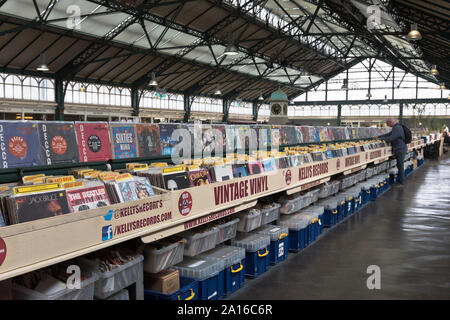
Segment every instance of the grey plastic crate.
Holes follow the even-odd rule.
[[[217,234],[217,242],[215,243],[219,244],[231,239],[235,237],[237,231],[237,227],[240,220],[241,219],[237,218],[229,221],[221,221],[215,222],[215,226],[220,230]]]
[[[280,213],[283,214],[290,214],[294,213],[303,208],[311,204],[311,194],[309,193],[304,194],[298,193],[296,193],[289,196],[285,196],[281,197],[279,201],[280,205]]]
[[[237,230],[241,232],[248,232],[253,230],[261,226],[262,217],[261,216],[261,211],[257,209],[249,209],[251,210],[240,212],[239,211],[236,215],[239,219],[238,225],[237,226]]]
[[[321,199],[329,197],[332,193],[331,194],[332,189],[331,185],[329,183],[325,183],[319,187],[319,193],[318,197]]]
[[[117,293],[105,299],[108,300],[125,301],[130,300],[129,295],[129,293],[127,289],[123,289]]]
[[[27,288],[15,283],[12,284],[12,298],[15,300],[94,300],[94,288],[95,282],[99,277],[94,273],[90,273],[90,277],[86,279],[80,283],[80,289],[72,289],[66,288],[52,294],[46,294]]]
[[[228,268],[242,261],[245,257],[245,249],[241,247],[233,246],[227,246],[223,245],[204,253],[198,256],[198,258],[202,258],[206,260],[211,260],[218,261],[222,260],[224,264],[224,268]]]
[[[242,233],[238,232],[236,236],[231,242],[232,245],[235,246],[244,248],[247,252],[255,252],[263,249],[267,247],[270,243],[270,237],[265,235],[254,233]]]
[[[339,201],[337,197],[333,197],[326,199],[322,200],[317,203],[318,206],[323,206],[325,210],[335,210],[338,206],[340,202]]]
[[[277,220],[279,218],[280,212],[280,205],[276,203],[273,203],[271,208],[266,208],[262,207],[258,209],[261,211],[261,225],[264,225],[272,222]]]
[[[195,256],[201,253],[212,249],[216,246],[217,242],[217,237],[220,230],[216,227],[211,227],[211,229],[205,232],[201,232],[197,229],[190,230],[183,232],[179,235],[187,241],[185,246],[184,253],[185,256]]]
[[[198,281],[202,281],[207,279],[216,275],[220,272],[224,270],[224,260],[208,260],[204,258],[196,257],[186,257],[182,262],[172,267],[178,270],[181,278],[182,277],[193,279]]]
[[[134,259],[108,272],[99,272],[97,266],[97,262],[81,257],[79,260],[80,265],[97,274],[98,279],[95,283],[94,296],[100,299],[104,299],[137,282],[138,281],[143,279],[143,265],[144,255],[137,255]]]
[[[183,238],[177,237],[178,238],[164,239],[146,245],[143,253],[144,257],[143,267],[145,272],[153,273],[157,273],[169,267],[182,261],[183,260],[184,248],[186,242]]]
[[[324,213],[324,207],[322,206],[317,205],[306,208],[300,211],[299,214],[308,214],[312,216],[313,218],[317,218]]]
[[[351,176],[347,176],[341,179],[340,191],[350,187],[354,184],[355,178]]]
[[[288,227],[284,226],[266,225],[255,230],[254,232],[260,234],[266,235],[270,237],[271,241],[277,241],[287,236],[288,234]]]
[[[307,227],[310,223],[310,218],[304,215],[298,214],[293,214],[295,215],[284,216],[280,217],[280,218],[277,223],[277,225],[284,226],[293,231],[298,231],[303,229]]]
[[[318,189],[313,189],[309,191],[308,194],[310,194],[311,199],[311,203],[309,204],[317,202],[319,198],[319,196],[320,190]]]

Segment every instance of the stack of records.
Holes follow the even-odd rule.
[[[75,128],[72,122],[48,122],[46,123],[40,122],[38,126],[39,130],[41,153],[44,165],[49,165],[63,163],[77,163],[79,160],[78,148],[75,131]]]
[[[108,124],[105,122],[75,122],[80,162],[107,161],[111,159],[111,143],[110,141]]]
[[[264,172],[268,172],[272,171],[277,170],[277,166],[276,162],[274,158],[267,158],[262,160],[262,164],[263,166]]]
[[[106,189],[109,196],[110,200],[113,204],[120,203],[142,199],[154,196],[154,192],[151,185],[146,177],[133,176],[128,173],[118,175],[114,180],[106,181],[105,182]]]
[[[191,186],[188,174],[184,165],[175,166],[162,169],[163,188],[171,191],[189,188]]]
[[[71,212],[76,212],[88,210],[108,206],[111,204],[105,187],[102,182],[96,181],[89,181],[80,186],[66,189],[67,197]]]
[[[230,164],[224,164],[220,165],[216,165],[212,167],[211,167],[210,171],[212,179],[216,182],[220,182],[229,180],[233,179],[234,175],[233,174],[232,165]]]
[[[254,161],[249,163],[249,171],[251,175],[263,173],[264,171],[264,169],[262,163],[259,161]]]
[[[7,193],[2,199],[5,205],[9,220],[9,224],[15,224],[67,214],[71,212],[67,199],[66,190],[63,189],[61,183],[51,183],[47,184],[43,184],[30,186],[23,186],[15,187],[12,192]]]
[[[244,177],[249,175],[249,169],[247,164],[246,163],[244,164],[234,164],[232,165],[233,177],[235,178],[239,178]]]
[[[138,156],[137,152],[137,148],[136,129],[134,124],[112,123],[111,122],[110,126],[110,133],[112,145],[112,154],[114,159],[135,158]]]
[[[189,170],[188,172],[189,182],[191,187],[200,186],[213,183],[208,169],[195,167],[194,170]]]
[[[161,149],[161,142],[160,137],[159,126],[156,124],[143,123],[141,124],[136,124],[136,128],[138,140],[139,152],[139,157],[148,157],[159,156],[162,154]]]

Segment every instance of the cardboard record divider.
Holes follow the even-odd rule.
[[[332,175],[363,166],[378,160],[387,159],[391,154],[391,148],[379,148],[381,154],[375,150],[364,152],[349,156],[282,169],[180,190],[168,191],[154,187],[155,196],[144,199],[122,203],[100,208],[7,226],[0,228],[0,281],[70,259],[135,238],[140,238],[145,244],[198,226],[255,206],[259,198],[283,191],[290,193],[299,188],[305,190],[329,180]],[[424,144],[419,144],[411,148],[420,148]]]

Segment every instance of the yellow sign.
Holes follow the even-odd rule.
[[[13,190],[15,195],[22,194],[38,192],[47,191],[57,190],[62,188],[62,187],[61,183],[48,183],[50,184],[45,184],[29,186],[25,186],[15,187]]]
[[[25,183],[31,182],[36,178],[43,177],[46,175],[44,174],[36,174],[38,175],[34,175],[26,176],[22,177],[22,182]]]
[[[45,179],[45,182],[48,183],[63,183],[74,182],[75,180],[74,176],[65,176],[61,177],[57,177],[49,178]]]
[[[128,179],[131,179],[132,177],[133,176],[129,173],[122,173],[124,174],[120,174],[117,176],[115,178],[116,181],[120,181]]]
[[[76,182],[71,182],[63,183],[63,188],[66,189],[71,188],[84,186],[84,182],[82,181],[74,181]]]
[[[148,164],[142,163],[127,163],[126,166],[127,169],[134,170],[143,170],[148,169]]]
[[[181,171],[185,171],[186,170],[186,166],[184,165],[178,165],[176,166],[171,167],[163,169],[162,168],[162,173],[169,173]]]
[[[167,167],[168,165],[167,163],[163,162],[155,162],[150,164],[152,165],[150,166],[155,167]]]

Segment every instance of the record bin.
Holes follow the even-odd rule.
[[[277,224],[281,226],[287,227],[289,231],[289,251],[297,252],[305,248],[309,243],[309,232],[310,218],[303,215],[295,214],[293,215],[283,216],[278,220]]]
[[[144,258],[143,255],[137,255],[134,259],[110,271],[104,272],[98,271],[97,263],[95,261],[82,257],[78,258],[79,264],[86,269],[91,271],[97,275],[98,279],[95,283],[94,298],[103,299],[107,298],[123,289],[140,281],[143,281],[143,262]]]
[[[270,262],[273,265],[285,260],[288,256],[289,242],[289,232],[288,227],[279,226],[271,225],[264,225],[253,232],[269,236],[271,240],[269,248]]]
[[[257,209],[249,209],[249,210],[238,212],[235,216],[240,219],[237,225],[237,231],[244,232],[248,232],[253,230],[261,226],[262,217],[261,216],[261,211]]]
[[[207,226],[202,226],[180,233],[179,236],[187,240],[184,249],[184,256],[192,257],[209,250],[214,248],[216,245],[219,232],[219,228],[209,225],[205,225]]]
[[[240,219],[236,218],[234,219],[231,217],[226,217],[214,222],[211,222],[220,230],[217,234],[217,244],[219,244],[231,239],[235,237],[236,235],[238,223],[239,223]]]
[[[219,300],[223,298],[224,290],[224,261],[220,260],[216,261],[212,260],[208,260],[198,257],[185,257],[184,261],[172,267],[180,272],[180,283],[186,283],[183,281],[194,280],[198,281],[199,300]],[[181,287],[184,284],[180,284]]]
[[[245,267],[245,275],[252,278],[256,277],[267,271],[270,265],[270,258],[269,251],[270,241],[270,237],[268,236],[251,232],[252,233],[244,233],[238,232],[236,238],[231,241],[231,245],[241,247],[246,250]]]
[[[143,267],[145,272],[153,273],[157,273],[165,269],[182,261],[183,259],[184,248],[186,240],[175,235],[151,243],[146,245],[143,253],[144,257]]]
[[[325,227],[330,227],[335,225],[338,221],[338,209],[339,203],[335,196],[332,198],[326,199],[319,202],[318,203],[319,206],[323,206],[324,208],[323,223]]]
[[[245,258],[246,256],[245,249],[240,247],[222,245],[200,255],[199,258],[203,258],[206,260],[223,261],[224,265],[224,296],[229,295],[244,286],[245,280]]]
[[[12,284],[12,299],[17,300],[94,300],[94,286],[99,277],[94,273],[90,273],[90,277],[80,282],[80,289],[73,289],[65,288],[56,292],[51,294],[47,294],[43,293],[27,288],[15,283]]]

